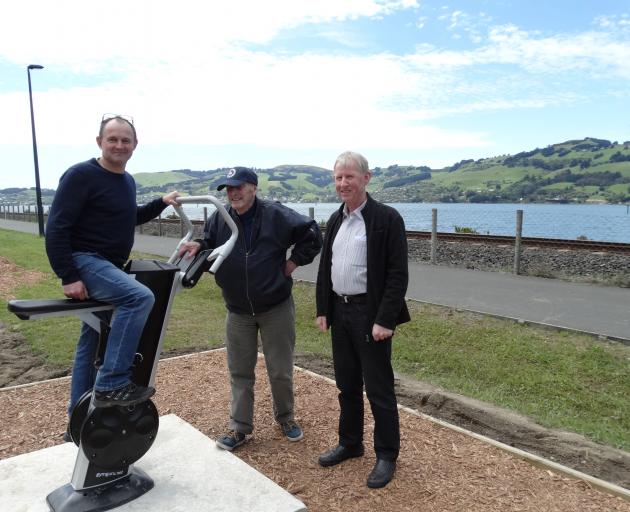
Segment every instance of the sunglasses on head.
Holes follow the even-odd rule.
[[[113,119],[117,119],[125,121],[132,125],[134,124],[134,122],[133,117],[127,115],[110,113],[105,113],[107,114],[103,114],[101,123],[105,123]]]

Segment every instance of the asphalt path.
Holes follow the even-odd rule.
[[[411,262],[409,266],[410,279],[407,295],[409,299],[513,319],[525,322],[590,333],[598,336],[630,343],[630,289],[516,275],[498,272],[487,272]],[[169,257],[177,245],[177,239],[136,234],[134,251]],[[25,222],[0,219],[0,228],[37,233],[37,224]],[[312,282],[316,279],[318,259],[311,264],[297,269],[293,276],[297,279]]]

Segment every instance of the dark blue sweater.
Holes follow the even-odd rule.
[[[134,178],[126,172],[122,174],[106,171],[94,158],[70,167],[61,177],[49,215],[46,227],[46,249],[52,268],[65,285],[80,280],[72,259],[72,252],[90,252],[97,253],[118,267],[122,267],[128,258],[133,245],[135,226],[147,222],[162,212],[167,207],[160,198],[140,207],[136,203],[136,188]]]

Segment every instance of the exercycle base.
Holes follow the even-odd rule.
[[[168,415],[160,418],[160,428],[155,442],[147,454],[134,464],[135,468],[144,470],[155,483],[154,488],[139,497],[115,509],[122,512],[167,512],[206,510],[233,512],[247,510],[272,510],[282,512],[295,512],[307,510],[305,506],[291,494],[232,454],[218,448],[212,440],[175,415]],[[72,442],[59,445],[0,461],[0,501],[2,510],[20,510],[36,512],[47,512],[49,508],[45,498],[56,489],[69,483],[78,449]]]
[[[138,498],[153,488],[154,484],[153,480],[143,471],[137,468],[131,468],[128,475],[123,479],[107,487],[76,492],[70,483],[66,484],[52,492],[45,498],[51,512],[103,512],[120,506]]]

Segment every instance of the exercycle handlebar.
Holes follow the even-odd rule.
[[[179,204],[191,204],[210,203],[214,204],[218,212],[223,218],[231,230],[231,236],[224,244],[214,249],[207,259],[210,262],[214,261],[209,270],[213,274],[217,271],[220,265],[232,250],[236,242],[238,235],[238,229],[234,221],[220,201],[213,196],[208,195],[204,196],[193,196],[179,197],[176,199]],[[182,207],[175,205],[174,209],[186,227],[187,233],[178,244],[175,250],[167,262],[174,263],[177,259],[179,250],[182,244],[191,240],[193,236],[194,227]]]

